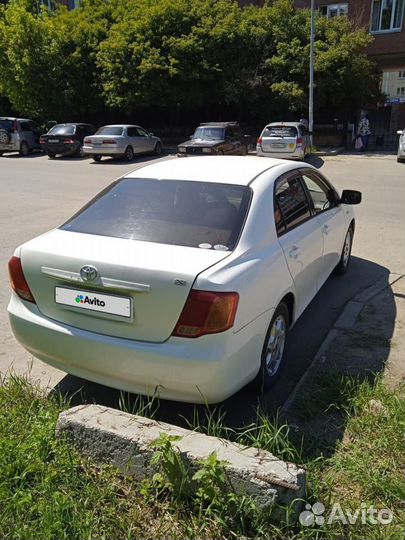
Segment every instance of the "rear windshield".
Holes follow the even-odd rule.
[[[11,120],[0,120],[0,129],[4,129],[8,130],[13,129],[13,121]]]
[[[55,125],[57,126],[52,127],[50,131],[48,133],[52,135],[73,135],[75,132],[75,126]]]
[[[121,179],[111,185],[98,195],[66,223],[61,228],[62,230],[143,241],[208,249],[231,251],[237,243],[247,212],[251,196],[251,188],[244,186],[188,181],[147,179]]]
[[[112,127],[106,126],[98,129],[98,130],[95,135],[122,135],[123,131],[123,127]]]
[[[297,137],[298,131],[297,133],[297,128],[292,126],[288,127],[289,126],[267,126],[264,130],[262,137],[269,137],[273,136],[286,137]]]
[[[198,127],[195,131],[193,137],[194,139],[213,140],[224,140],[224,128],[216,127]]]

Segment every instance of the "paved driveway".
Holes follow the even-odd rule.
[[[308,366],[326,334],[349,299],[379,279],[388,279],[389,273],[401,274],[405,273],[403,251],[405,236],[405,166],[397,163],[393,156],[372,157],[360,156],[339,156],[323,158],[313,158],[312,162],[324,172],[338,188],[360,189],[363,193],[363,204],[357,208],[357,225],[352,263],[345,277],[330,277],[291,332],[287,353],[286,375],[266,399],[266,405],[271,410],[281,405]],[[24,159],[10,156],[0,157],[0,371],[4,373],[11,367],[18,373],[26,372],[29,365],[33,377],[38,378],[45,384],[55,384],[62,379],[59,388],[74,391],[83,386],[83,382],[51,368],[29,356],[15,341],[9,329],[6,312],[9,293],[6,263],[17,245],[61,223],[112,180],[152,158],[140,158],[129,164],[106,160],[95,164],[86,159],[59,159],[51,161],[39,154]],[[225,403],[231,424],[245,421],[256,401],[250,389],[244,389]],[[119,393],[94,384],[85,384],[83,392],[88,399],[113,405],[117,403]],[[188,414],[192,408],[183,404],[166,403],[161,409],[161,418],[171,421],[174,413]]]

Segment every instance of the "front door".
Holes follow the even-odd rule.
[[[283,250],[286,261],[296,289],[296,313],[298,317],[313,298],[318,290],[318,274],[322,259],[323,243],[322,233],[318,221],[312,215],[307,197],[298,174],[294,174],[278,180],[275,190],[275,216],[279,211],[280,215],[279,224],[276,225],[280,244]]]

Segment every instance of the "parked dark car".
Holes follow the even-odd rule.
[[[41,136],[40,143],[50,159],[54,158],[58,155],[68,155],[81,156],[83,155],[82,151],[84,138],[95,133],[95,128],[91,124],[77,123],[67,123],[63,124],[57,124],[50,129],[47,133]]]
[[[237,122],[210,122],[201,124],[196,129],[190,140],[184,142],[178,145],[178,156],[195,155],[246,155],[248,151],[246,138]]]

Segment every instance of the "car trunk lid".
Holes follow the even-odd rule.
[[[24,274],[40,311],[46,316],[74,327],[115,337],[154,342],[162,342],[169,338],[178,320],[196,276],[201,272],[226,257],[231,252],[186,247],[64,231],[58,229],[34,239],[23,246],[21,256]],[[118,311],[106,313],[104,309],[91,305],[85,307],[80,304],[79,296],[96,301],[109,301],[111,295],[113,303],[119,305]],[[79,273],[84,266],[92,266],[98,270],[98,277],[92,281],[84,281]],[[130,309],[126,315],[121,309]],[[68,303],[61,303],[68,298]]]

